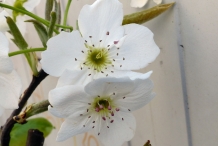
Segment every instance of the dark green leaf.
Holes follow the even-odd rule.
[[[45,14],[45,19],[49,21],[50,21],[50,14],[53,8],[53,6],[54,0],[46,0]]]

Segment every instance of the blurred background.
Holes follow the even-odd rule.
[[[139,72],[146,72],[150,70],[154,71],[152,77],[157,95],[147,106],[133,113],[137,120],[137,127],[135,136],[131,141],[124,144],[123,146],[142,146],[147,140],[151,141],[152,146],[218,146],[218,66],[218,19],[217,15],[218,1],[212,0],[206,0],[202,1],[196,0],[176,0],[175,6],[153,20],[144,25],[153,31],[155,41],[160,48],[161,52],[157,59],[147,67]],[[46,117],[49,121],[53,123],[56,128],[45,141],[45,146],[101,146],[95,135],[91,133],[82,134],[63,142],[55,142],[56,135],[63,120],[56,118],[47,112],[40,115]],[[48,76],[34,93],[28,103],[29,104],[40,101],[48,98],[48,92],[56,86],[57,78]],[[24,57],[21,55],[13,57],[16,69],[20,75],[25,89],[29,84],[31,80],[31,72]],[[92,4],[95,0],[73,0],[72,4],[70,8],[68,25],[76,26],[76,21],[81,8],[85,4]],[[27,41],[33,48],[42,46],[32,24],[28,24],[28,28],[26,36]],[[130,7],[130,0],[120,0],[123,4],[124,14],[128,14],[149,8],[156,5],[152,0],[144,7],[140,9]],[[40,5],[33,11],[40,16],[44,17],[45,0],[41,0]],[[62,8],[66,6],[67,0],[61,0]],[[11,51],[18,50],[15,46],[11,44]],[[163,0],[163,4],[173,2],[172,0]],[[6,113],[1,121],[7,118]]]

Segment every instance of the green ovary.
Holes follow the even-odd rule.
[[[90,47],[90,51],[89,49],[87,57],[85,63],[85,65],[86,65],[91,68],[93,68],[93,69],[98,71],[99,72],[110,64],[111,64],[111,60],[110,62],[108,55],[108,51],[106,49],[102,48],[103,49],[94,48]]]

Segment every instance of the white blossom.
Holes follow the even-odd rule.
[[[13,68],[13,65],[11,60],[8,55],[9,49],[9,43],[6,37],[0,31],[0,117],[4,111],[4,109],[14,109],[18,108],[18,102],[22,87],[20,78],[17,73]]]
[[[14,18],[14,15],[12,10],[8,9],[3,9],[0,13],[0,30],[1,32],[5,32],[9,30],[8,23],[7,25],[5,17],[9,16],[13,18]],[[23,35],[26,33],[26,23],[23,21],[27,20],[27,17],[24,15],[22,14],[18,14],[20,15],[16,16],[16,20],[15,21],[20,31]],[[35,7],[39,4],[40,0],[27,0],[23,3],[22,7],[31,12]],[[14,6],[17,1],[18,3],[18,0],[4,0],[2,3],[9,5]],[[10,38],[12,37],[10,36],[9,36]]]
[[[131,140],[134,135],[135,131],[136,125],[135,119],[131,112],[140,108],[147,104],[156,95],[152,92],[153,86],[153,82],[149,79],[140,79],[132,80],[128,78],[108,78],[104,77],[106,78],[101,78],[88,83],[85,87],[80,85],[69,85],[57,88],[50,91],[49,96],[49,101],[51,105],[49,108],[49,112],[56,116],[61,118],[65,118],[65,120],[62,124],[57,137],[56,141],[63,141],[75,135],[90,131],[92,128],[96,134],[101,142],[106,146],[120,146],[126,141]]]
[[[144,6],[146,3],[147,5],[148,0],[131,0],[131,5],[132,7],[136,7],[140,8]],[[161,4],[162,2],[162,0],[152,0],[157,4]]]
[[[57,77],[62,76],[59,80],[58,86],[62,86],[73,82],[76,84],[86,84],[94,79],[105,77],[118,77],[129,76],[132,80],[144,75],[130,70],[137,70],[143,68],[153,61],[155,60],[160,51],[153,38],[153,33],[147,28],[143,26],[135,24],[131,24],[122,26],[123,14],[122,4],[117,0],[97,0],[91,5],[85,5],[80,12],[78,19],[78,23],[80,31],[76,30],[70,33],[68,32],[62,32],[58,35],[50,39],[47,44],[47,50],[42,53],[42,61],[41,59],[42,68],[49,74]]]

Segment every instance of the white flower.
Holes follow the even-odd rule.
[[[34,8],[39,4],[40,0],[29,0],[25,1],[11,0],[4,0],[3,3],[5,3],[5,4],[13,6],[17,4],[16,3],[20,2],[25,9],[29,11],[33,11]],[[13,18],[14,15],[12,10],[8,9],[4,9],[4,10],[0,12],[0,30],[1,32],[5,32],[9,30],[8,24],[6,22],[5,16],[9,16]],[[18,14],[20,15],[16,16],[16,23],[19,29],[23,35],[26,33],[26,23],[23,21],[27,20],[26,16],[24,15]]]
[[[16,109],[18,106],[18,102],[21,91],[21,87],[22,87],[20,79],[18,75],[14,69],[13,71],[13,66],[12,62],[8,56],[9,47],[8,49],[9,43],[6,37],[0,32],[0,117],[4,110],[5,109]]]
[[[152,93],[153,85],[152,81],[149,79],[141,79],[131,80],[128,78],[112,78],[101,78],[93,81],[89,83],[85,86],[75,85],[70,85],[57,88],[50,91],[49,96],[49,101],[51,105],[49,108],[49,112],[56,116],[61,118],[65,118],[65,120],[62,124],[57,137],[56,141],[63,141],[75,135],[83,133],[93,129],[98,136],[101,142],[106,146],[121,146],[125,141],[129,141],[134,136],[136,125],[135,119],[131,112],[138,109],[142,107],[146,104],[151,101],[155,94]]]
[[[42,53],[42,61],[41,59],[42,68],[49,74],[53,76],[61,76],[58,85],[60,86],[74,82],[76,84],[86,84],[94,79],[105,77],[119,77],[128,76],[133,79],[144,75],[142,74],[130,71],[131,70],[135,70],[143,68],[151,62],[155,60],[160,51],[153,39],[153,33],[147,28],[141,25],[133,24],[122,26],[123,14],[122,4],[117,0],[97,0],[91,5],[85,5],[82,9],[79,15],[78,21],[80,32],[76,30],[70,33],[66,32],[62,32],[58,35],[50,39],[47,44],[47,50]]]
[[[131,6],[134,7],[139,7],[140,8],[144,6],[148,1],[149,0],[131,0]],[[162,2],[162,0],[152,0],[157,4],[161,4]]]

